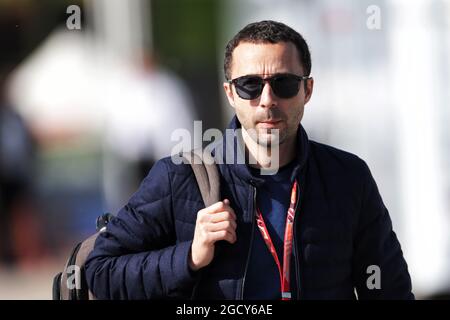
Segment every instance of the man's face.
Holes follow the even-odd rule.
[[[261,96],[252,100],[246,100],[239,97],[233,84],[224,83],[224,88],[230,104],[235,108],[237,117],[245,130],[250,131],[255,130],[256,136],[249,135],[260,145],[270,146],[276,139],[273,129],[279,129],[279,143],[281,144],[292,138],[295,139],[296,132],[303,116],[304,106],[309,100],[312,93],[313,79],[301,81],[299,93],[291,98],[280,98],[275,95],[269,83],[265,82]],[[265,78],[278,74],[288,73],[303,76],[304,74],[295,45],[289,42],[283,42],[274,44],[242,42],[233,50],[231,70],[231,79],[249,75],[256,75]],[[303,81],[307,81],[307,88],[306,93]]]

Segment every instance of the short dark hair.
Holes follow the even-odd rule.
[[[228,43],[226,47],[224,62],[224,73],[227,80],[231,80],[231,72],[232,54],[234,50],[241,42],[260,43],[269,43],[290,42],[294,44],[297,48],[300,60],[300,63],[303,67],[305,75],[309,76],[311,71],[311,60],[309,48],[304,38],[297,32],[288,26],[282,23],[270,20],[266,20],[253,23],[247,25],[236,34]]]

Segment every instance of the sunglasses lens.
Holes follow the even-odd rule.
[[[235,83],[235,87],[238,94],[242,99],[251,100],[256,98],[261,94],[263,86],[263,82],[261,78],[255,77],[241,77],[243,78],[238,78]]]
[[[299,91],[300,85],[299,78],[293,75],[285,74],[287,75],[280,75],[264,80],[262,78],[253,76],[246,76],[238,78],[233,81],[238,94],[242,99],[251,100],[258,98],[261,94],[264,86],[264,82],[268,80],[272,89],[274,93],[277,97],[286,99],[291,98],[297,95]]]
[[[284,75],[282,76],[274,77],[271,82],[271,85],[272,89],[276,96],[280,98],[291,98],[297,95],[300,85],[299,87],[300,82],[297,78],[289,75]]]

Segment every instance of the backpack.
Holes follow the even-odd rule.
[[[107,225],[114,217],[112,214],[106,213],[96,219],[96,233],[83,241],[78,243],[73,249],[64,267],[63,271],[58,273],[53,280],[53,300],[94,300],[96,299],[88,287],[85,272],[85,263],[88,256],[93,249],[96,240],[99,234],[105,230]],[[202,152],[197,149],[179,155],[184,161],[190,164],[196,179],[205,207],[212,205],[220,200],[220,178],[218,170],[211,155],[205,152]]]

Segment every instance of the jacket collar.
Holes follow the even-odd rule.
[[[214,143],[213,144],[211,154],[215,157],[216,163],[225,164],[238,176],[243,180],[255,186],[261,185],[265,181],[262,179],[254,176],[245,162],[245,144],[240,131],[241,125],[235,114],[221,139]],[[297,133],[297,152],[294,160],[296,163],[291,176],[291,181],[293,181],[299,174],[306,163],[308,155],[309,145],[308,136],[300,123]]]

